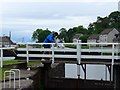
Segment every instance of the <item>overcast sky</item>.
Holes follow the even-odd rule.
[[[9,35],[9,32],[13,33],[12,34],[12,40],[19,42],[21,42],[23,39],[24,37],[24,41],[30,41],[33,31],[37,29],[38,28],[45,29],[47,28],[52,31],[59,31],[60,28],[64,28],[69,29],[69,28],[77,26],[82,25],[87,28],[89,24],[90,23],[94,22],[98,16],[105,17],[103,16],[108,16],[111,12],[119,10],[118,9],[118,1],[120,0],[18,0],[0,0],[0,27],[1,35],[6,34],[4,35]]]

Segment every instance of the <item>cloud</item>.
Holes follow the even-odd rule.
[[[34,25],[49,26],[57,26],[55,25],[64,26],[70,26],[74,25],[72,26],[77,25],[83,25],[87,26],[90,22],[92,22],[97,18],[85,16],[67,16],[66,18],[60,19],[25,19],[27,18],[19,19],[20,18],[16,19],[10,19],[8,20],[7,18],[7,21],[4,21],[3,24],[8,25],[33,25],[34,27]]]
[[[120,0],[0,0],[3,2],[118,2]]]
[[[9,3],[4,5],[3,8],[3,19],[6,18],[24,18],[41,19],[62,19],[66,17],[67,16],[97,16],[99,13],[99,15],[103,15],[104,13],[104,15],[109,12],[113,11],[114,8],[114,11],[117,5],[114,5],[117,3],[94,3],[96,2],[92,3],[75,3],[77,2],[71,3],[64,3],[66,2],[62,3],[35,3],[37,2],[32,3],[28,2],[30,3]],[[102,9],[103,7],[104,9],[104,10]]]
[[[0,36],[2,33],[2,12],[1,3],[0,6]]]
[[[23,37],[27,36],[30,38],[29,36],[33,34],[31,33],[38,28],[46,29],[47,28],[52,31],[55,30],[59,31],[58,30],[63,27],[67,29],[71,28],[75,26],[82,25],[85,27],[87,27],[89,23],[96,21],[97,16],[105,16],[109,15],[111,11],[117,10],[117,3],[113,3],[114,2],[116,2],[116,0],[75,0],[34,0],[2,0],[2,20],[0,20],[0,22],[2,25],[3,29],[3,33],[8,34],[9,31],[13,31],[12,32],[14,36],[14,39]],[[112,3],[110,1],[114,1]]]
[[[20,18],[16,19],[10,19],[5,22],[4,20],[3,25],[3,31],[4,29],[3,33],[6,35],[8,35],[8,32],[11,31],[12,33],[13,40],[16,41],[22,40],[22,37],[27,37],[24,39],[28,40],[27,39],[31,40],[30,39],[34,30],[36,30],[38,28],[45,29],[47,28],[52,31],[56,31],[61,30],[59,29],[63,27],[67,29],[80,25],[85,25],[85,27],[87,27],[89,23],[95,21],[95,18],[94,17],[82,16],[76,16],[78,17],[72,16],[68,16],[66,17],[64,18],[66,19],[39,19],[41,20],[35,19],[25,19],[27,18],[19,19]]]
[[[29,26],[27,25],[36,26],[45,26],[43,27],[53,26],[51,27],[59,26],[63,27],[64,26],[66,27],[78,25],[84,25],[86,27],[91,22],[95,21],[98,15],[99,16],[104,16],[110,14],[110,12],[112,12],[115,7],[115,3],[80,3],[75,3],[77,2],[71,3],[40,3],[42,2],[38,3],[34,2],[35,3],[28,2],[26,3],[8,3],[4,5],[3,6],[3,18],[2,16],[3,21],[2,24],[11,25],[24,25]],[[103,9],[104,7],[104,11]]]

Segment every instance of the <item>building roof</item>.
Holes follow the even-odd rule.
[[[78,33],[80,34],[75,34],[73,37],[73,39],[78,39],[84,34]]]
[[[89,40],[93,39],[97,39],[95,40],[99,39],[99,34],[94,34],[90,35],[89,39],[88,37]]]
[[[0,42],[4,44],[6,42],[7,42],[12,45],[12,44],[16,44],[14,43],[10,40],[10,37],[6,36],[0,36]]]
[[[108,34],[114,29],[116,28],[108,28],[110,29],[106,29],[104,30],[100,33],[101,35]],[[118,29],[116,29],[116,30],[117,30]]]

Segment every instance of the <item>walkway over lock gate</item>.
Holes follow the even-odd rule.
[[[26,58],[26,61],[29,62],[30,58],[36,58],[36,57],[41,59],[42,58],[50,58],[52,59],[52,63],[60,63],[58,62],[66,63],[65,59],[66,60],[67,58],[67,62],[76,63],[77,65],[77,74],[79,78],[80,76],[80,66],[81,66],[84,72],[84,79],[86,79],[86,64],[102,64],[107,66],[110,76],[110,81],[113,81],[113,73],[114,65],[120,65],[120,44],[118,43],[59,43],[60,46],[64,46],[63,45],[66,47],[54,47],[55,43],[19,43],[17,44],[22,45],[25,47],[23,48],[17,48],[17,51],[20,52],[25,52],[23,53],[19,53],[18,52],[17,57],[22,57]],[[51,48],[43,48],[42,45],[45,44],[51,44]],[[43,54],[44,50],[46,52],[51,52],[51,54],[46,54],[48,53]],[[39,53],[34,53],[36,52],[38,52]],[[32,51],[33,53],[31,53]],[[72,61],[74,62],[71,62]]]

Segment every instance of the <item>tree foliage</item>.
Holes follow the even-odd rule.
[[[62,38],[60,39],[64,38],[65,42],[72,42],[73,38],[74,35],[79,34],[80,34],[84,35],[79,38],[84,42],[86,42],[88,37],[92,34],[97,34],[101,33],[104,29],[111,28],[113,28],[120,29],[120,13],[119,11],[115,11],[111,13],[109,13],[111,14],[105,17],[102,17],[98,16],[96,22],[90,23],[87,29],[85,28],[81,25],[80,25],[76,27],[71,28],[67,30],[66,28],[61,28],[59,31],[59,33],[58,38]],[[38,42],[43,42],[46,36],[51,33],[51,31],[47,29],[46,30],[40,29],[38,29],[34,31],[33,34],[32,39]]]
[[[68,40],[67,32],[66,28],[62,28],[59,30],[60,34],[59,33],[58,38],[63,39],[63,37],[66,43]]]
[[[73,36],[79,33],[80,34],[86,35],[88,32],[88,30],[82,26],[80,25],[81,26],[71,28],[69,29],[67,34],[68,38],[68,42],[72,42],[73,40]]]
[[[47,36],[48,35],[52,32],[51,31],[47,29],[46,30],[40,29],[38,29],[34,31],[32,37],[33,41],[39,42],[43,42],[44,40]]]
[[[118,11],[114,12],[112,12],[108,17],[110,21],[110,27],[111,27],[114,28],[112,27],[119,29],[120,27],[120,12]]]
[[[103,17],[103,18],[99,16],[98,18],[97,16],[97,21],[89,24],[88,29],[90,33],[91,31],[91,34],[98,34],[102,31],[107,28],[114,28],[119,29],[120,27],[120,12],[119,11],[115,11],[113,12],[109,15],[105,17]]]

